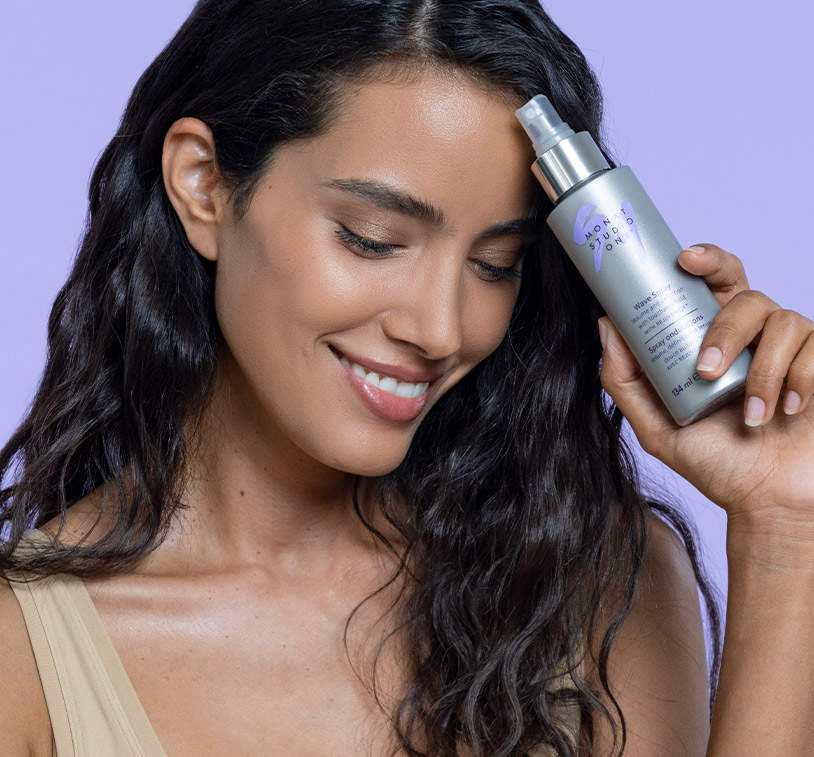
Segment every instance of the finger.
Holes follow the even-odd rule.
[[[783,408],[786,415],[794,415],[805,410],[814,392],[814,332],[808,338],[790,366],[786,379],[786,390]]]
[[[738,257],[714,245],[704,244],[691,247],[681,251],[678,258],[679,264],[688,272],[701,277],[709,287],[721,306],[739,292],[749,288],[748,281],[742,263]]]
[[[773,418],[785,377],[814,330],[814,323],[794,311],[779,309],[769,315],[764,326],[760,341],[753,356],[746,383],[745,421],[748,426],[759,426]],[[805,383],[801,373],[803,367],[802,363],[795,368],[796,389],[802,390]]]
[[[710,380],[717,379],[725,373],[739,354],[761,333],[767,320],[772,313],[781,310],[779,306],[764,294],[754,290],[747,290],[738,293],[725,305],[712,321],[702,341],[696,365],[696,369],[703,378]]]
[[[599,318],[600,337],[603,344],[603,355],[600,379],[603,387],[628,421],[645,451],[658,450],[662,455],[669,430],[675,430],[674,422],[619,333],[608,317]]]

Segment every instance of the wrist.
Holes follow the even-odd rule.
[[[727,525],[727,537],[726,550],[729,563],[743,567],[751,565],[779,573],[811,573],[814,577],[814,506],[809,517],[791,517],[781,512],[730,515]]]

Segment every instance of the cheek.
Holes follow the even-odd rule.
[[[508,329],[517,300],[519,285],[499,283],[478,286],[494,287],[494,291],[488,291],[488,296],[473,296],[466,298],[462,314],[462,327],[463,361],[469,369],[492,353],[501,343]]]
[[[309,269],[309,261],[295,253],[309,246],[309,236],[300,226],[295,233],[279,224],[264,228],[247,224],[223,241],[217,268],[215,295],[217,317],[225,343],[244,377],[262,394],[269,392],[286,394],[284,377],[308,355],[308,342],[303,335],[315,325],[314,302],[324,302],[314,290],[319,281]]]
[[[258,393],[291,399],[303,375],[310,375],[327,353],[326,345],[332,335],[363,328],[377,319],[387,288],[384,272],[355,256],[336,242],[334,228],[299,216],[298,222],[278,223],[268,221],[245,226],[225,243],[216,278],[216,312],[225,342],[244,376]]]
[[[341,307],[353,282],[348,274],[347,267],[331,248],[330,238],[322,227],[299,220],[286,222],[270,221],[244,229],[226,242],[218,266],[216,290],[219,317],[227,321],[248,321],[252,329],[277,329],[280,337],[297,326],[306,329],[318,329],[340,315]]]

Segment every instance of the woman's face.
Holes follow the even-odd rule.
[[[421,420],[438,400],[499,345],[507,329],[519,290],[522,254],[532,240],[533,181],[529,168],[534,156],[513,114],[514,106],[459,76],[428,70],[402,81],[365,83],[350,88],[331,127],[318,137],[289,143],[278,150],[245,215],[236,221],[227,214],[217,233],[216,308],[225,343],[224,376],[229,387],[230,409],[272,444],[284,444],[332,468],[364,475],[382,475],[400,464]]]

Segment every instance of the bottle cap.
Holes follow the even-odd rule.
[[[551,103],[545,95],[537,95],[514,113],[531,139],[537,156],[540,157],[546,152],[564,139],[574,135],[574,131],[570,127],[558,114]]]

